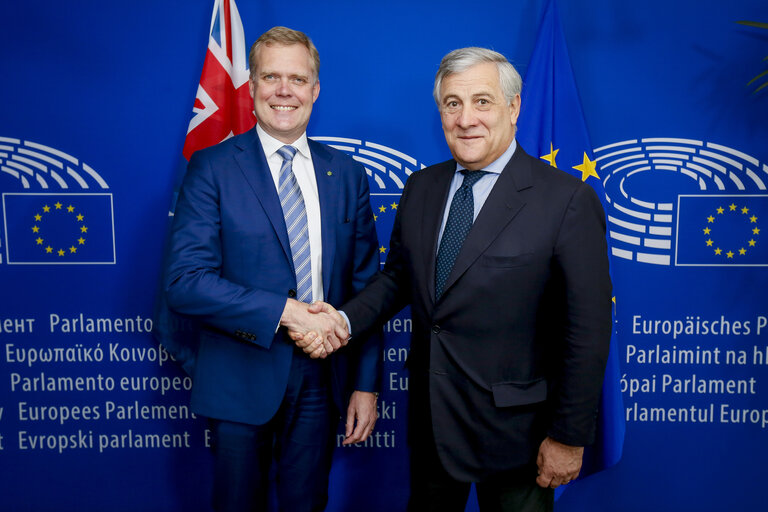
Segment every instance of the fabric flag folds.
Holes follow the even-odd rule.
[[[169,215],[173,216],[179,187],[188,161],[195,151],[208,147],[253,128],[256,122],[248,86],[249,69],[243,26],[235,0],[215,0],[212,16],[207,50],[193,108],[193,116],[189,123],[175,188]],[[191,373],[194,363],[196,333],[197,327],[194,321],[171,312],[164,299],[162,281],[156,303],[153,334],[158,342],[162,345],[180,362],[187,373]]]
[[[556,167],[580,178],[594,188],[605,207],[605,193],[596,162],[592,155],[586,126],[581,108],[555,1],[551,0],[547,5],[531,60],[525,76],[517,138],[526,151],[541,158]],[[585,450],[583,466],[579,478],[583,478],[617,463],[621,457],[625,428],[619,380],[618,350],[614,331],[604,382],[598,418],[596,442]]]
[[[248,65],[243,26],[236,4],[234,0],[216,0],[213,11],[208,47],[193,109],[194,115],[189,124],[183,151],[184,156],[187,161],[194,152],[246,131],[254,126],[253,104],[248,89]]]

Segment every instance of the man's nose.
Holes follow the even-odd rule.
[[[457,125],[462,128],[470,127],[476,124],[477,118],[473,109],[469,106],[462,106],[460,110],[457,115]]]
[[[291,91],[288,78],[284,78],[279,81],[277,89],[275,94],[282,96],[291,96]]]

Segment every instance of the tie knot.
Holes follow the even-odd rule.
[[[464,179],[462,185],[463,186],[465,185],[471,187],[481,178],[489,172],[481,170],[476,171],[464,170],[460,171],[464,175]]]
[[[286,161],[291,162],[294,157],[297,151],[295,147],[289,145],[285,145],[277,150],[278,154]]]

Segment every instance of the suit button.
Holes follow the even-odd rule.
[[[437,334],[441,331],[441,328],[438,326],[440,325],[434,325],[431,330],[432,330],[432,333]]]
[[[296,296],[296,290],[292,289],[291,288],[288,292],[288,296],[291,298],[295,298]]]

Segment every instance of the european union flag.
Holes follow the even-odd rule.
[[[6,193],[2,195],[3,205],[6,257],[7,264],[115,264],[115,251],[112,194],[64,194]]]
[[[551,0],[547,6],[532,57],[524,81],[517,139],[528,153],[536,155],[558,168],[577,176],[594,188],[605,207],[605,192],[592,151],[581,107],[555,2]],[[616,464],[621,457],[625,430],[622,400],[619,383],[620,376],[616,341],[614,336],[611,341],[610,353],[604,379],[598,421],[596,443],[586,449],[580,478]]]
[[[768,231],[763,230],[768,224],[768,195],[681,195],[678,199],[678,220],[677,225],[676,264],[680,266],[768,266]]]

